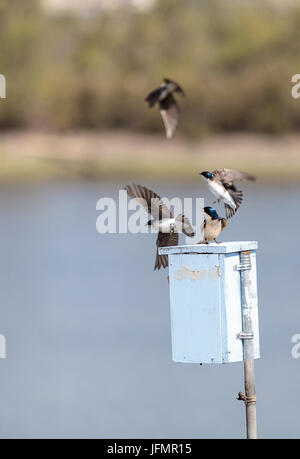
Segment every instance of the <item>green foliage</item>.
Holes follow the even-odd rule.
[[[143,14],[126,11],[102,14],[93,18],[45,16],[37,0],[0,0],[0,70],[7,78],[7,100],[0,100],[0,124],[2,128],[27,125],[48,127],[52,129],[63,130],[80,127],[93,129],[122,128],[153,131],[161,130],[161,123],[156,110],[148,110],[144,100],[146,93],[160,83],[162,77],[167,76],[180,82],[185,89],[187,97],[180,101],[183,113],[181,131],[187,135],[196,136],[209,132],[244,130],[278,133],[298,129],[300,125],[300,102],[291,98],[291,76],[300,71],[299,41],[300,37],[300,7],[275,9],[267,0],[244,2],[217,0],[161,0],[153,10]]]
[[[5,75],[7,83],[7,100],[0,100],[0,126],[7,127],[23,125],[30,117],[30,108],[34,90],[36,85],[37,72],[38,54],[40,47],[39,41],[42,34],[42,17],[39,13],[38,6],[36,0],[28,0],[24,3],[17,0],[0,0],[0,73]]]

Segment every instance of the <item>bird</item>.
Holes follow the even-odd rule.
[[[182,88],[176,82],[164,77],[162,85],[149,93],[145,100],[149,104],[149,108],[151,108],[157,103],[159,104],[160,112],[165,127],[166,133],[166,138],[171,139],[176,129],[178,124],[180,111],[178,106],[173,95],[174,93],[178,93],[182,96],[184,96],[184,92]]]
[[[159,247],[172,246],[178,245],[179,235],[177,234],[181,231],[186,235],[192,237],[195,235],[194,230],[189,221],[188,218],[181,214],[174,218],[170,210],[158,194],[146,187],[138,184],[126,185],[126,190],[129,197],[136,200],[152,218],[146,224],[157,231],[156,250],[156,256],[154,270],[159,270],[161,267],[166,268],[168,265],[168,255],[159,255],[158,251]]]
[[[223,169],[217,169],[212,172],[206,171],[200,173],[204,178],[211,192],[218,198],[216,202],[224,201],[224,205],[226,213],[226,218],[228,219],[232,217],[240,206],[242,202],[243,198],[243,192],[237,189],[234,184],[235,181],[240,181],[244,180],[255,181],[256,177],[252,175],[230,169],[221,168]]]
[[[201,228],[202,239],[198,244],[204,243],[207,244],[211,241],[217,242],[216,238],[218,237],[220,233],[227,225],[227,219],[219,217],[216,211],[213,207],[207,206],[209,207],[204,207],[204,214],[205,218]]]

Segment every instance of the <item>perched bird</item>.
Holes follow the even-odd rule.
[[[223,169],[219,169],[212,172],[205,171],[200,173],[205,179],[209,189],[218,199],[214,202],[221,202],[223,199],[226,213],[226,218],[232,217],[240,206],[242,202],[243,198],[243,191],[237,190],[234,184],[235,181],[248,180],[253,181],[257,178],[246,173],[224,168]]]
[[[157,248],[156,253],[156,258],[154,270],[168,267],[168,255],[158,255],[158,248],[166,246],[177,246],[179,237],[178,233],[182,232],[186,235],[192,237],[194,236],[194,231],[187,217],[179,214],[175,219],[170,210],[163,202],[159,195],[144,186],[133,184],[125,186],[127,193],[131,199],[135,199],[145,210],[152,218],[147,223],[147,225],[152,227],[158,232],[156,244]]]
[[[160,112],[166,131],[166,135],[169,140],[175,131],[178,124],[179,118],[179,107],[174,98],[173,93],[178,93],[182,96],[184,96],[184,92],[182,88],[176,83],[170,79],[164,78],[163,82],[161,86],[149,93],[145,100],[149,105],[150,108],[154,106],[154,105],[159,102]]]
[[[213,207],[204,207],[204,214],[205,218],[201,228],[202,240],[198,243],[204,243],[208,244],[211,240],[217,242],[216,239],[219,235],[222,230],[227,226],[227,222],[225,218],[220,218],[216,211]]]

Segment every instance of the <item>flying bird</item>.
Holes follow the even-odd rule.
[[[234,184],[235,181],[240,181],[244,180],[255,181],[257,178],[249,174],[229,169],[222,168],[224,169],[219,169],[212,172],[205,171],[200,173],[204,178],[210,190],[217,198],[217,202],[224,201],[224,203],[226,214],[226,218],[230,218],[234,215],[241,204],[243,199],[243,192],[237,189]]]
[[[167,139],[170,139],[173,135],[175,131],[178,124],[180,111],[178,106],[173,95],[174,93],[178,93],[182,96],[184,96],[184,92],[182,88],[175,82],[165,77],[161,86],[149,93],[145,100],[149,105],[150,109],[157,103],[159,104],[160,112],[165,127]]]
[[[198,243],[204,243],[208,244],[211,240],[217,242],[216,238],[217,238],[222,230],[227,226],[227,222],[225,218],[220,218],[216,211],[213,207],[204,207],[204,221],[201,228],[202,240]]]
[[[163,202],[159,195],[144,186],[136,184],[126,185],[126,190],[129,197],[136,200],[152,218],[147,223],[147,225],[155,229],[158,233],[156,243],[156,257],[154,270],[168,267],[168,255],[158,255],[158,247],[173,246],[178,245],[179,236],[178,233],[182,232],[186,235],[192,237],[194,236],[194,231],[187,217],[183,215],[179,215],[175,218],[168,207]]]

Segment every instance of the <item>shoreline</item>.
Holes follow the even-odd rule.
[[[153,135],[122,131],[107,131],[103,132],[87,131],[68,132],[63,134],[34,131],[7,131],[0,134],[0,155],[1,161],[0,182],[47,180],[67,178],[91,178],[107,179],[126,178],[132,179],[136,177],[170,181],[198,181],[198,172],[223,167],[246,171],[258,176],[261,182],[300,182],[300,134],[291,134],[280,137],[240,133],[216,135],[195,140],[187,139],[177,136],[171,141],[167,140],[161,135]]]

